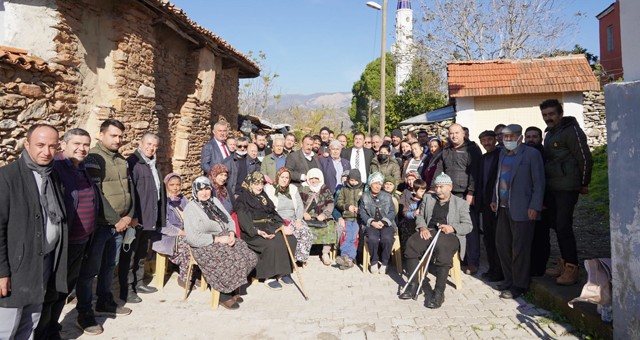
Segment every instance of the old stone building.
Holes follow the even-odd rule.
[[[19,153],[28,127],[37,122],[46,122],[55,125],[62,131],[72,127],[85,127],[95,138],[102,120],[109,117],[123,121],[127,127],[125,143],[121,151],[126,154],[134,150],[139,137],[146,131],[157,132],[163,139],[159,152],[159,161],[164,172],[175,171],[191,179],[201,173],[199,165],[201,147],[210,139],[211,123],[223,117],[236,129],[237,122],[239,79],[257,77],[260,70],[252,60],[235,49],[221,38],[189,19],[182,11],[166,1],[154,0],[7,0],[0,6],[0,65],[0,165],[14,160]]]

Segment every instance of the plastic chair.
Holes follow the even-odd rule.
[[[398,274],[402,274],[402,264],[401,247],[398,232],[396,229],[394,236],[394,241],[391,252],[391,257],[393,258]],[[364,273],[369,273],[368,269],[370,265],[370,252],[366,240],[366,236],[364,237],[363,254],[362,269]]]

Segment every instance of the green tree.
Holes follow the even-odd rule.
[[[374,107],[380,100],[380,77],[381,57],[369,63],[366,67],[359,80],[355,82],[352,88],[353,95],[351,108],[349,110],[349,114],[351,121],[356,125],[353,127],[357,130],[366,130],[368,123],[368,118],[369,106]],[[396,64],[392,53],[387,53],[386,58],[386,80],[385,78],[386,98],[389,99],[395,92],[395,68]],[[386,105],[386,110],[387,114],[394,108],[388,99]],[[372,119],[372,129],[377,121]],[[377,108],[372,110],[377,112]]]
[[[274,98],[277,102],[281,96],[279,90],[276,90],[276,80],[280,75],[267,68],[266,63],[267,59],[266,55],[263,51],[259,51],[256,57],[252,51],[248,51],[248,56],[260,67],[261,71],[260,76],[256,78],[242,81],[242,85],[239,90],[239,114],[244,115],[248,115],[262,117],[266,110],[270,99]]]

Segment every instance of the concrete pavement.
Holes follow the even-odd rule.
[[[384,275],[365,274],[357,267],[344,271],[323,265],[317,257],[312,257],[301,273],[309,298],[306,302],[295,286],[285,286],[283,290],[274,291],[257,282],[248,287],[240,310],[230,311],[220,307],[214,311],[210,307],[210,291],[194,290],[186,302],[181,301],[183,291],[176,283],[177,274],[173,274],[162,291],[142,296],[143,303],[126,305],[133,310],[132,315],[110,319],[99,318],[106,331],[100,336],[84,336],[75,323],[76,314],[73,303],[65,306],[62,338],[161,339],[402,339],[526,339],[548,338],[577,339],[570,326],[554,322],[547,311],[527,303],[521,298],[514,300],[501,300],[498,292],[480,279],[463,274],[463,286],[461,291],[447,285],[445,304],[438,310],[426,309],[424,294],[417,301],[397,299],[398,286],[405,282],[395,273]],[[434,278],[429,274],[432,283]]]

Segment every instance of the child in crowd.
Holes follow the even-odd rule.
[[[357,251],[357,239],[359,231],[358,218],[358,208],[360,199],[363,193],[363,185],[360,180],[361,176],[359,169],[353,169],[349,171],[347,179],[344,184],[339,193],[336,202],[336,207],[342,214],[342,218],[345,223],[345,237],[344,241],[340,246],[341,255],[335,259],[341,270],[349,269],[353,267]]]

